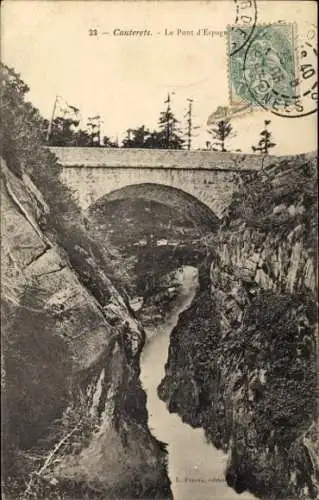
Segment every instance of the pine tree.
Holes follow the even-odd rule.
[[[227,150],[225,146],[226,139],[229,138],[232,131],[232,125],[231,125],[229,120],[225,119],[223,119],[216,122],[216,128],[207,131],[213,136],[214,141],[213,143],[216,147],[211,148],[215,151],[217,151],[226,152]]]
[[[90,138],[90,146],[94,147],[94,146],[98,147],[101,146],[101,125],[102,121],[100,115],[95,115],[97,116],[89,117],[88,119],[86,128],[88,134]]]
[[[183,149],[184,140],[178,126],[179,123],[171,109],[170,103],[171,101],[170,95],[169,93],[166,102],[167,106],[165,111],[161,112],[159,119],[159,131],[154,138],[156,138],[157,147],[163,149]]]
[[[112,141],[108,136],[103,136],[102,141],[102,146],[105,147],[114,148],[118,147],[116,141]]]
[[[49,144],[53,146],[74,146],[78,145],[77,141],[79,134],[78,125],[79,127],[79,121],[71,118],[56,117],[52,122],[51,127],[51,131],[49,140]]]
[[[138,148],[161,149],[182,149],[184,144],[183,135],[178,126],[179,123],[171,109],[170,102],[170,94],[164,104],[167,104],[166,110],[160,113],[159,122],[159,130],[155,130],[151,131],[143,125],[133,129],[129,129],[125,132],[127,134],[122,143],[122,148]]]
[[[272,122],[269,120],[265,120],[264,122],[265,128],[261,131],[260,136],[261,134],[261,138],[259,141],[257,146],[252,146],[252,150],[255,152],[260,152],[260,154],[263,154],[268,155],[269,153],[269,149],[270,149],[276,146],[276,143],[272,142],[272,133],[267,129],[268,125]]]
[[[144,125],[143,125],[133,129],[129,129],[126,131],[127,135],[125,139],[123,140],[122,145],[123,148],[143,148],[147,147],[147,140],[150,136],[150,130],[146,129]]]

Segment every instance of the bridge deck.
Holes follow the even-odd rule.
[[[199,170],[259,170],[261,166],[262,157],[253,154],[231,153],[225,153],[209,151],[165,150],[125,148],[97,148],[85,147],[81,148],[73,147],[50,147],[50,149],[57,157],[59,162],[65,167],[86,167],[117,168],[121,167],[132,168],[153,168]],[[279,158],[275,156],[268,156],[265,165]]]

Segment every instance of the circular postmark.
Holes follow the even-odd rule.
[[[234,23],[230,28],[231,32],[231,41],[229,49],[229,55],[232,56],[241,50],[250,40],[253,34],[257,21],[257,7],[256,0],[233,0],[235,4],[236,13]]]
[[[256,30],[247,47],[243,61],[243,72],[246,88],[252,104],[256,104],[280,117],[295,118],[307,116],[317,111],[318,105],[317,52],[316,43],[316,33],[314,28],[308,27],[300,42],[295,47],[295,40],[292,23],[282,24],[278,23],[261,27]]]

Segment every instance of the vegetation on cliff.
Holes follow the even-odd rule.
[[[119,258],[113,250],[104,249],[74,201],[71,193],[59,180],[60,168],[54,157],[41,143],[43,121],[37,110],[26,99],[27,87],[13,69],[2,66],[1,84],[2,92],[2,124],[1,137],[3,151],[1,194],[2,198],[2,344],[4,361],[2,367],[3,405],[2,436],[4,447],[3,490],[7,498],[56,498],[129,497],[136,498],[157,496],[170,497],[170,488],[166,470],[166,455],[163,446],[152,437],[147,427],[145,396],[139,381],[139,358],[144,340],[144,332],[134,318],[118,290],[124,288],[114,265],[119,265]]]
[[[100,266],[119,289],[123,291],[123,274],[116,271],[122,261],[115,248],[109,242],[109,250],[104,240],[103,248],[99,243],[93,228],[89,226],[88,222],[74,200],[71,190],[60,181],[61,168],[48,148],[43,147],[43,129],[45,122],[37,109],[27,100],[28,86],[23,82],[18,74],[11,68],[1,65],[2,115],[1,139],[3,157],[11,171],[21,179],[25,180],[27,174],[41,194],[42,206],[40,200],[34,197],[34,202],[39,205],[38,222],[41,230],[65,249],[72,264],[86,285],[88,278],[86,273],[82,272],[82,266],[78,264],[85,258],[89,267],[92,258]],[[92,293],[97,295],[98,300],[102,295],[105,301],[109,292],[99,278],[93,279],[94,272],[92,271],[90,285]]]
[[[261,172],[240,178],[238,189],[225,216],[219,234],[210,238],[211,252],[211,266],[205,265],[201,271],[201,286],[191,308],[182,314],[178,325],[172,333],[166,375],[159,388],[159,394],[168,404],[170,410],[179,413],[190,425],[203,427],[208,440],[230,454],[226,475],[227,483],[240,493],[247,489],[261,498],[285,499],[316,498],[319,490],[315,457],[317,450],[314,423],[317,417],[316,396],[316,325],[317,321],[315,259],[317,229],[315,216],[317,203],[315,157],[304,155],[292,160],[283,160]]]
[[[317,216],[318,202],[316,186],[317,182],[317,158],[315,154],[302,154],[291,158],[284,158],[278,162],[272,163],[260,171],[237,174],[237,189],[234,194],[232,201],[223,218],[223,228],[234,230],[241,228],[251,228],[256,232],[269,233],[278,239],[285,239],[293,229],[298,228],[298,237],[305,240],[305,247],[313,250],[312,256],[315,257],[317,245]]]

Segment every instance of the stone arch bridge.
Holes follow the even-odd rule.
[[[97,148],[51,147],[51,151],[57,156],[59,162],[62,166],[61,180],[72,189],[75,197],[81,208],[85,210],[97,203],[101,204],[123,198],[143,198],[161,202],[180,209],[195,210],[198,217],[202,220],[206,219],[208,225],[214,224],[228,205],[235,187],[234,174],[239,172],[260,170],[262,157],[237,153],[224,153],[203,151]],[[268,156],[267,163],[272,159]]]

